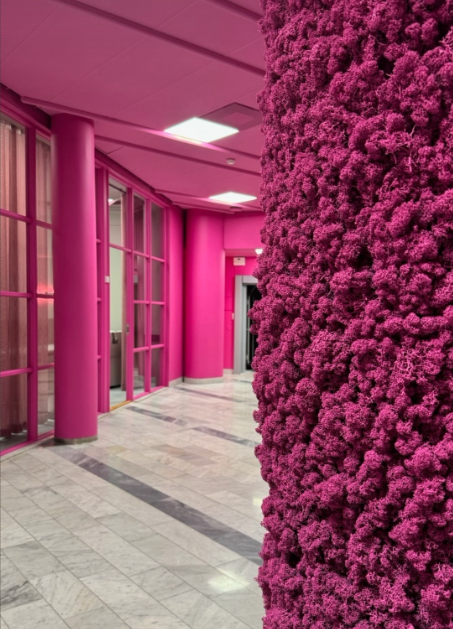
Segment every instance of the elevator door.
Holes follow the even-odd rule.
[[[251,332],[251,328],[252,322],[248,314],[247,314],[246,321],[246,369],[248,370],[252,369],[252,363],[257,346],[257,335]],[[261,299],[261,294],[256,285],[246,285],[247,295],[247,312],[249,313],[255,302]]]

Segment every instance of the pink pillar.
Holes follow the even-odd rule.
[[[97,291],[96,253],[95,161],[94,128],[92,121],[66,114],[59,114],[52,117],[53,252],[55,296],[55,437],[59,442],[74,443],[95,440],[97,435]]]
[[[201,383],[221,381],[223,376],[224,335],[225,263],[224,240],[224,220],[222,215],[203,211],[190,211],[187,216],[185,275],[185,342],[184,371],[185,381],[191,383]]]

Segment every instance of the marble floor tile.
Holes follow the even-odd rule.
[[[258,566],[247,559],[241,558],[240,559],[218,566],[218,570],[256,593],[261,591],[256,581],[258,574]]]
[[[153,559],[159,564],[171,570],[174,566],[187,565],[205,565],[203,561],[198,558],[163,536],[154,531],[153,534],[140,540],[136,540],[133,545]]]
[[[34,541],[4,549],[5,554],[15,565],[23,575],[29,579],[43,576],[64,570],[64,566],[37,541]]]
[[[6,556],[2,554],[0,561],[1,572],[0,581],[0,607],[2,611],[41,599],[41,596],[33,586],[26,578]]]
[[[221,545],[195,530],[179,522],[175,521],[154,527],[155,530],[163,536],[177,544],[203,561],[213,566],[216,566],[233,560],[239,558],[238,554]]]
[[[163,603],[167,608],[193,629],[211,629],[215,627],[220,627],[223,629],[247,629],[247,625],[233,616],[221,607],[199,592],[188,592],[164,600]]]
[[[113,612],[107,607],[103,606],[96,609],[65,620],[70,629],[129,629],[127,625]]]
[[[134,629],[261,629],[263,606],[256,579],[263,536],[261,502],[269,489],[262,479],[253,446],[259,441],[252,415],[255,402],[248,375],[226,377],[224,383],[199,387],[185,385],[179,389],[164,389],[131,405],[105,415],[99,420],[99,441],[75,446],[41,445],[1,462],[2,502],[2,541],[4,545],[2,595],[4,614],[1,629]]]
[[[128,578],[117,571],[110,572],[85,578],[83,582],[114,612],[132,629],[147,629],[154,626],[164,629],[183,629],[180,621],[167,609]]]
[[[159,601],[172,596],[192,590],[189,584],[179,578],[172,572],[162,567],[158,567],[143,573],[130,577],[135,583],[154,598]]]
[[[2,549],[11,547],[22,544],[29,541],[33,541],[33,537],[8,514],[5,510],[1,509],[0,520],[1,524],[0,529],[0,545]]]
[[[40,600],[7,610],[2,611],[2,615],[8,625],[9,629],[67,629],[67,625],[61,617],[44,601]]]
[[[203,565],[184,565],[172,567],[172,572],[193,587],[208,597],[214,596],[228,592],[237,592],[242,590],[246,587],[224,574],[214,567],[205,564]]]
[[[109,515],[98,519],[102,524],[127,541],[133,541],[145,537],[153,532],[151,528],[148,527],[141,522],[135,519],[129,515],[124,513],[117,513],[119,514]]]
[[[132,575],[144,572],[157,566],[156,562],[147,555],[102,525],[89,529],[83,529],[77,532],[78,536],[93,550],[123,573],[127,575]]]
[[[261,597],[249,590],[243,590],[238,592],[229,592],[213,597],[212,600],[221,607],[253,629],[261,629],[263,624],[264,609]]]
[[[31,580],[32,584],[41,595],[63,619],[68,618],[102,607],[101,601],[78,579],[70,571],[64,571]]]

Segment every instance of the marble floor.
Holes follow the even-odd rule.
[[[7,458],[1,464],[1,629],[256,629],[262,628],[263,607],[260,591],[255,580],[260,562],[259,553],[262,540],[261,501],[267,493],[253,449],[259,440],[252,417],[255,401],[248,374],[226,377],[223,384],[196,386],[183,384],[122,407],[99,419],[99,441],[85,446],[57,446],[51,442]]]

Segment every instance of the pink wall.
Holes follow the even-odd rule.
[[[184,310],[183,306],[184,260],[184,215],[182,209],[172,206],[168,211],[168,229],[169,233],[168,244],[168,330],[167,338],[168,348],[168,378],[169,382],[183,376],[183,350],[184,346],[183,331],[183,320]]]
[[[253,275],[257,260],[256,256],[246,257],[246,266],[233,266],[233,257],[226,257],[226,264],[225,299],[225,325],[224,348],[224,369],[233,369],[234,363],[234,321],[232,317],[235,305],[235,279],[236,275]]]
[[[227,255],[236,256],[240,256],[255,255],[255,249],[262,247],[260,232],[264,224],[264,214],[257,215],[224,217],[224,247]]]
[[[200,211],[189,211],[187,217],[185,264],[185,310],[184,314],[185,336],[184,377],[189,380],[201,380],[223,377],[225,266],[225,255],[223,246],[224,228],[223,216],[212,212]]]

